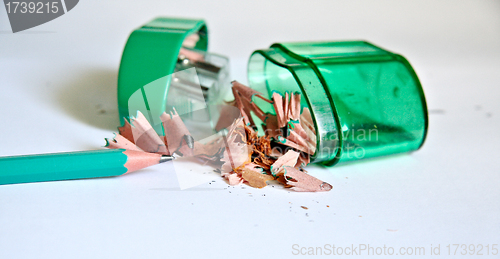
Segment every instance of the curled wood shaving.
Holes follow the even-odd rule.
[[[126,123],[124,126],[126,131],[126,136],[123,136],[128,139],[129,135],[129,132],[131,132],[133,136],[133,143],[146,152],[153,153],[157,153],[167,155],[171,154],[168,151],[166,146],[162,139],[158,136],[148,121],[140,111],[137,112],[137,117],[131,119],[131,123],[127,125]]]
[[[300,101],[301,97],[299,93],[287,94],[283,96],[275,91],[272,95],[272,101],[264,98],[262,94],[239,83],[234,80],[232,89],[235,99],[231,104],[239,109],[242,119],[235,121],[230,128],[223,160],[222,175],[232,184],[238,184],[245,182],[254,187],[261,188],[266,185],[266,181],[275,179],[297,191],[327,191],[331,189],[331,185],[323,182],[305,173],[300,167],[306,166],[310,161],[310,156],[316,152],[316,138],[315,129],[309,109],[306,107],[301,110]],[[254,96],[272,104],[275,110],[275,114],[264,113],[252,100]],[[255,115],[263,122],[264,136],[257,136],[256,126],[251,114]],[[241,157],[237,158],[232,153],[233,148],[236,153],[240,152]]]
[[[125,119],[124,125],[122,127],[118,127],[119,133],[119,134],[128,140],[132,143],[135,143],[134,136],[134,135],[138,135],[138,131],[134,129],[131,125],[128,120]]]
[[[162,122],[165,134],[163,138],[164,143],[168,148],[169,153],[173,154],[175,153],[179,153],[185,156],[192,156],[194,147],[194,140],[189,131],[185,125],[175,109],[169,114],[163,113],[160,117]]]
[[[242,182],[242,172],[245,165],[251,162],[251,154],[247,145],[246,140],[245,127],[243,123],[243,117],[234,122],[230,128],[227,136],[223,137],[224,145],[225,149],[221,160],[223,164],[221,168],[221,175],[227,179],[231,185],[238,184]]]
[[[314,154],[316,149],[316,135],[314,125],[310,111],[307,107],[301,108],[300,103],[301,95],[297,93],[281,95],[275,91],[272,95],[272,101],[267,99],[260,93],[235,81],[232,90],[235,98],[230,107],[222,111],[217,128],[227,128],[228,135],[217,137],[205,144],[195,141],[175,110],[169,114],[163,113],[160,118],[163,124],[165,136],[158,136],[145,117],[139,111],[137,118],[133,118],[130,123],[127,119],[113,140],[106,139],[108,148],[123,148],[129,150],[166,154],[176,153],[185,156],[193,156],[209,161],[221,163],[221,175],[232,185],[247,183],[252,187],[261,188],[266,186],[268,180],[277,180],[296,191],[328,191],[332,189],[331,185],[307,174],[302,168],[310,162],[310,156]],[[252,101],[254,97],[259,98],[273,105],[276,114],[265,113]],[[252,114],[258,117],[263,122],[264,136],[259,136],[256,131],[257,127],[252,118]]]
[[[207,160],[214,161],[220,160],[221,154],[224,150],[223,140],[222,138],[218,138],[206,144],[205,144],[195,141],[194,146],[194,156]]]
[[[265,174],[262,170],[258,170],[258,169],[255,164],[252,168],[252,166],[247,166],[243,168],[242,174],[242,178],[251,186],[257,188],[262,188],[266,186],[267,186],[267,181],[274,180],[274,177],[270,175]]]
[[[287,185],[290,185],[293,190],[301,192],[315,192],[330,191],[333,187],[329,184],[309,175],[302,171],[294,167],[284,166],[280,174],[282,174],[285,181]]]
[[[138,151],[144,151],[138,147],[133,143],[121,135],[115,133],[115,137],[111,140],[106,138],[105,141],[106,141],[106,145],[105,147],[112,149],[122,149]]]
[[[283,166],[290,166],[294,167],[297,163],[297,161],[301,153],[290,150],[287,153],[276,160],[274,164],[272,165],[270,170],[272,174],[273,175],[277,175],[283,168]]]

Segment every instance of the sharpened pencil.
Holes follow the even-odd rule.
[[[80,179],[117,176],[124,174],[157,164],[173,160],[172,156],[121,149],[108,149],[106,150],[99,150],[43,154],[0,157],[0,185],[9,184],[51,181]]]

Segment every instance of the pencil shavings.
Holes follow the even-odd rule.
[[[301,154],[290,149],[287,153],[276,160],[271,167],[270,172],[271,170],[272,175],[276,176],[283,168],[285,166],[290,166],[295,167],[295,166],[300,155]]]
[[[297,164],[296,162],[295,167],[304,167],[308,164],[310,163],[310,155],[302,153],[300,153],[298,158],[297,160]]]
[[[294,167],[284,166],[280,173],[285,180],[287,185],[291,186],[291,189],[300,192],[315,192],[330,191],[333,187],[329,184],[318,179]]]
[[[273,105],[277,116],[268,116],[266,123],[266,129],[272,131],[273,138],[285,145],[313,155],[316,149],[316,140],[314,131],[309,132],[305,130],[301,123],[301,112],[300,114],[301,107],[300,102],[301,98],[299,93],[294,93],[292,96],[287,93],[283,96],[275,91],[272,96],[274,102]],[[306,115],[308,120],[305,125],[309,128],[309,123],[312,123],[312,119],[309,121],[310,113],[308,108],[304,108]]]
[[[148,121],[141,112],[137,112],[137,117],[131,119],[131,122],[128,126],[132,129],[128,129],[132,132],[134,143],[135,145],[146,152],[153,153],[157,153],[166,155],[170,155],[165,144],[152,127]]]
[[[195,141],[194,146],[194,153],[193,155],[200,158],[211,161],[216,161],[220,160],[221,156],[224,151],[223,140],[222,138],[218,138],[206,144],[205,144]]]
[[[188,59],[196,62],[200,62],[204,61],[204,57],[203,55],[199,53],[185,48],[181,48],[179,52],[179,56],[182,57],[188,58]]]
[[[121,135],[115,134],[115,137],[112,139],[105,139],[106,141],[106,145],[105,147],[112,149],[123,149],[137,151],[144,151],[138,147],[128,139]]]
[[[260,93],[233,80],[233,87],[234,101],[229,104],[239,109],[240,118],[236,119],[230,127],[226,142],[226,149],[223,160],[222,174],[231,185],[246,183],[253,187],[264,188],[269,180],[277,180],[297,191],[307,191],[314,192],[331,190],[332,186],[305,173],[303,169],[297,169],[307,165],[310,161],[310,156],[316,152],[316,134],[310,111],[307,107],[301,108],[301,97],[299,93],[281,95],[277,92],[273,92],[272,101],[267,99]],[[259,98],[273,105],[276,114],[265,113],[253,102],[253,98]],[[254,115],[263,122],[264,136],[258,136],[256,131],[257,127],[251,115]],[[227,124],[228,118],[232,118],[227,111],[221,115],[221,119],[226,121],[221,124]],[[240,153],[240,157],[236,157],[236,153]]]
[[[192,48],[193,48],[197,45],[196,44],[200,39],[199,35],[195,33],[190,35],[185,38],[182,44],[183,47]]]
[[[265,114],[252,100],[253,96],[259,98],[269,103],[273,102],[263,97],[262,93],[254,90],[236,81],[232,81],[232,91],[235,99],[233,105],[237,107],[240,111],[241,116],[243,116],[245,124],[250,125],[255,125],[250,112],[253,112],[260,120],[265,120]]]
[[[223,129],[228,128],[232,125],[233,122],[241,116],[240,113],[239,109],[231,105],[224,105],[221,110],[220,113],[219,119],[215,127],[215,131],[219,132],[219,131]]]
[[[210,163],[220,165],[221,176],[225,178],[231,186],[245,183],[256,188],[262,188],[266,186],[268,181],[277,180],[293,190],[301,192],[313,192],[328,191],[332,189],[331,185],[307,174],[303,168],[310,163],[311,156],[316,152],[316,133],[310,110],[306,107],[301,107],[301,95],[297,93],[285,93],[284,96],[277,92],[273,92],[271,100],[266,99],[263,94],[233,80],[232,89],[235,98],[227,107],[223,107],[216,128],[228,130],[226,135],[220,133],[209,138],[204,139],[202,143],[194,140],[181,118],[174,109],[170,114],[164,113],[160,116],[164,135],[158,135],[143,114],[139,112],[136,117],[125,121],[124,125],[118,128],[119,132],[112,140],[106,139],[106,147],[169,155],[176,154],[180,156],[193,156]],[[254,102],[253,98],[259,98],[274,108],[275,114],[266,113]],[[257,126],[252,118],[254,114],[263,124]],[[262,127],[264,135],[258,135],[258,126]]]
[[[160,116],[163,126],[165,135],[163,138],[165,143],[168,147],[168,149],[171,154],[176,153],[181,154],[185,156],[193,156],[194,140],[189,131],[182,121],[182,120],[175,109],[169,114],[164,113]]]
[[[137,136],[139,134],[137,130],[131,126],[129,122],[126,119],[122,127],[118,127],[119,133],[119,135],[123,136],[126,139],[135,144],[134,134],[135,135]]]
[[[192,156],[197,155],[209,157],[212,153],[215,154],[219,151],[214,151],[214,147],[202,145],[200,143],[196,143],[174,108],[174,111],[170,114],[163,113],[160,117],[162,122],[165,135],[163,136],[158,135],[149,122],[139,110],[137,116],[129,121],[125,119],[124,125],[118,128],[119,134],[115,134],[114,140],[106,139],[106,147],[113,149],[119,148],[128,150],[141,151],[149,153],[156,153],[164,155],[168,155],[177,154],[181,156]],[[201,150],[195,152],[195,145]]]
[[[223,137],[224,145],[225,149],[221,160],[223,164],[221,168],[221,175],[227,179],[231,185],[235,185],[243,182],[242,174],[244,166],[250,163],[251,159],[249,149],[246,143],[246,137],[245,130],[242,117],[233,123],[229,129],[229,132],[227,136]]]
[[[257,188],[262,188],[266,186],[267,186],[267,181],[274,180],[274,177],[270,175],[265,174],[262,169],[257,167],[257,165],[253,164],[249,164],[243,168],[242,177],[245,181],[247,181],[250,186]]]
[[[269,137],[265,136],[258,136],[256,132],[250,126],[245,126],[245,131],[247,135],[247,143],[252,153],[251,155],[253,163],[266,170],[269,170],[272,164],[275,162],[276,158],[269,155],[272,153],[271,141]]]

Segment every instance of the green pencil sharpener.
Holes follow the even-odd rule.
[[[132,32],[124,49],[120,66],[118,80],[118,105],[120,121],[123,126],[124,120],[137,115],[138,110],[147,118],[158,134],[163,134],[161,124],[160,117],[163,112],[170,112],[174,110],[188,123],[193,123],[190,128],[199,128],[203,132],[204,125],[218,119],[218,111],[208,109],[208,106],[222,102],[222,96],[229,90],[230,84],[228,59],[223,56],[207,52],[208,44],[208,33],[206,24],[203,20],[160,17],[155,19]]]
[[[271,45],[268,49],[258,50],[251,55],[248,65],[248,79],[250,87],[257,90],[270,100],[273,91],[302,93],[301,106],[309,108],[315,126],[317,138],[316,152],[313,158],[314,162],[329,165],[368,158],[413,151],[421,147],[426,137],[428,121],[425,97],[417,76],[408,61],[403,57],[363,41],[325,42],[279,43]],[[222,103],[225,95],[230,92],[228,59],[223,56],[207,53],[208,37],[206,24],[201,20],[158,18],[131,33],[125,48],[120,67],[118,83],[118,103],[121,122],[140,111],[149,119],[152,125],[159,125],[158,119],[160,114],[175,107],[180,114],[188,114],[195,127],[198,121],[210,121],[212,126],[218,118],[218,111],[206,108]],[[254,97],[255,103],[265,112],[274,113],[273,105]],[[214,132],[212,127],[210,131],[202,130],[208,135]]]
[[[427,108],[424,94],[417,76],[407,60],[400,55],[389,52],[364,41],[351,41],[349,42],[326,42],[276,43],[267,49],[255,51],[251,56],[248,65],[248,78],[250,86],[270,97],[273,91],[286,92],[298,92],[302,94],[301,105],[309,108],[315,125],[317,137],[317,147],[314,161],[327,165],[373,157],[412,151],[421,147],[425,139],[428,125]],[[266,112],[272,112],[272,105],[257,101],[261,107],[266,107]]]

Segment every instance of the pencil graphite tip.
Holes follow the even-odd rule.
[[[174,156],[164,155],[162,155],[160,159],[159,163],[162,163],[174,160],[175,158]]]

